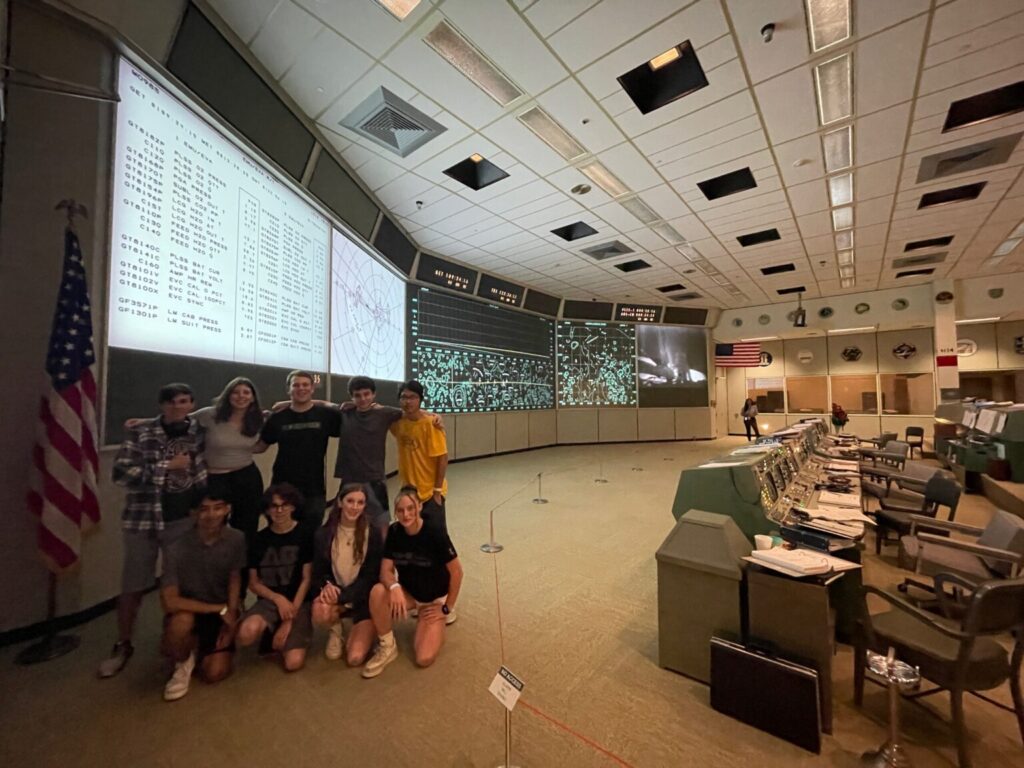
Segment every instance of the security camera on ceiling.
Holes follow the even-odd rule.
[[[798,296],[798,307],[794,314],[793,325],[794,328],[807,328],[806,317],[806,311],[802,306],[802,292]]]

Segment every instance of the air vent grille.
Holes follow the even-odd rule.
[[[595,260],[600,261],[618,256],[629,254],[635,251],[619,241],[615,240],[581,249],[583,253],[589,255]]]
[[[990,140],[923,157],[920,163],[917,184],[951,175],[977,170],[987,167],[1004,163],[1009,159],[1020,141],[1022,133],[1018,132]]]
[[[445,127],[381,86],[374,91],[339,124],[402,157],[406,157],[414,151],[445,131]]]

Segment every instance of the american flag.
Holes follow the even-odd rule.
[[[737,343],[715,343],[715,365],[721,367],[756,367],[760,365],[761,359],[761,346],[759,342],[741,342]]]
[[[56,572],[69,568],[79,561],[82,528],[100,520],[96,481],[98,465],[95,410],[96,384],[93,373],[94,357],[91,316],[85,270],[77,236],[69,227],[65,233],[64,264],[46,363],[49,381],[40,403],[37,441],[33,451],[32,488],[28,496],[29,509],[39,517],[38,547],[49,568]]]

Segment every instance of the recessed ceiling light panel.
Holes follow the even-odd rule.
[[[851,167],[853,162],[852,153],[852,126],[848,126],[826,133],[822,138],[826,172],[831,173]]]
[[[837,255],[837,262],[841,265],[850,265],[854,264],[855,258],[854,252],[851,250],[842,250]]]
[[[925,249],[933,247],[937,247],[948,246],[955,237],[951,235],[909,242],[904,246],[904,252],[909,252],[915,250]]]
[[[419,5],[420,0],[374,0],[377,4],[393,16],[400,21],[404,21],[407,16]]]
[[[853,172],[830,177],[828,180],[829,193],[832,206],[839,206],[852,204],[853,200]]]
[[[806,4],[812,51],[816,52],[841,42],[849,38],[851,26],[850,9],[850,0],[806,0]]]
[[[624,197],[618,201],[624,208],[644,224],[652,224],[661,218],[638,196]]]
[[[817,91],[819,114],[821,125],[828,125],[853,116],[852,67],[851,54],[846,53],[818,65],[814,69],[814,78]]]
[[[833,228],[837,231],[853,228],[853,210],[852,206],[845,206],[843,207],[832,209]]]
[[[853,229],[849,229],[835,233],[835,242],[837,250],[851,250],[854,246]]]
[[[518,120],[567,161],[572,161],[586,154],[586,149],[578,142],[559,124],[539,106],[535,106],[517,116]]]
[[[788,272],[795,271],[795,265],[792,263],[788,263],[784,264],[776,265],[761,268],[760,270],[765,276],[778,274]]]
[[[597,234],[597,230],[584,222],[579,221],[551,230],[551,232],[564,240],[571,241]]]
[[[749,247],[755,245],[773,241],[780,240],[781,236],[776,228],[769,229],[737,236],[737,240],[742,247]]]
[[[749,166],[741,169],[696,183],[698,187],[708,200],[715,200],[719,198],[749,190],[758,187]]]
[[[985,181],[927,193],[922,196],[917,209],[946,205],[976,199],[981,193],[987,183]]]
[[[472,82],[502,106],[506,106],[523,95],[522,91],[515,85],[471,43],[446,22],[442,20],[423,38],[424,42],[464,75]]]
[[[627,94],[642,114],[646,114],[707,86],[708,81],[690,41],[686,41],[627,72],[617,78]]]
[[[620,179],[598,160],[593,159],[577,166],[579,170],[604,191],[612,197],[620,197],[631,193],[631,191]]]
[[[1024,80],[1018,82],[953,102],[950,106],[942,131],[943,133],[964,127],[976,125],[1024,110]]]
[[[651,226],[652,229],[667,242],[672,245],[677,245],[686,242],[685,238],[671,225],[666,222],[659,222]]]

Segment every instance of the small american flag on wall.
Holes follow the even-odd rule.
[[[736,343],[715,343],[715,365],[719,367],[756,367],[760,366],[761,346],[760,342],[740,342]]]

